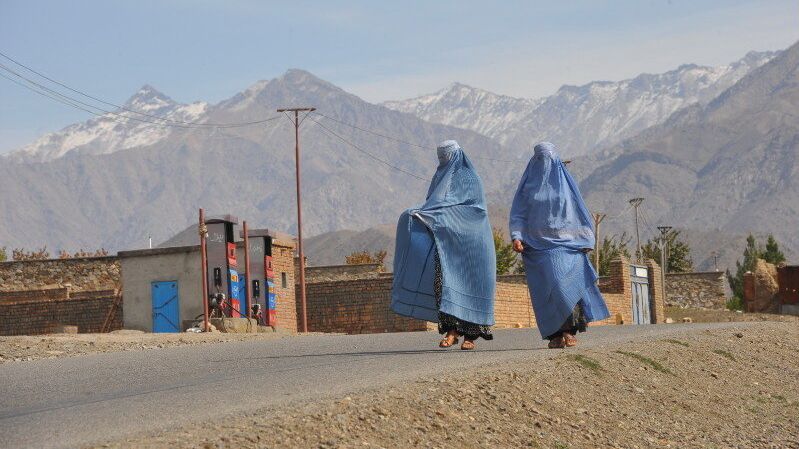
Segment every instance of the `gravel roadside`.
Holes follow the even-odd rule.
[[[743,328],[687,331],[673,338],[644,343],[628,343],[613,347],[561,350],[559,355],[531,366],[517,362],[489,366],[469,373],[449,373],[390,388],[284,409],[268,409],[109,443],[96,447],[113,448],[367,448],[445,447],[632,448],[799,448],[799,326],[794,322],[765,322]]]
[[[119,331],[101,334],[52,334],[32,336],[10,336],[0,337],[0,363],[22,362],[40,359],[69,357],[97,353],[124,351],[136,351],[179,346],[210,344],[235,341],[268,340],[290,337],[298,334],[283,332],[275,332],[271,331],[247,334],[223,333],[219,332],[207,333],[147,333],[136,331]]]

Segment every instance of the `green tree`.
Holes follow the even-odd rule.
[[[743,303],[743,279],[745,273],[754,270],[757,260],[764,251],[757,243],[754,236],[751,233],[747,238],[747,244],[743,254],[743,262],[736,260],[736,272],[734,276],[729,269],[726,272],[727,279],[733,294],[734,301],[730,301],[734,308],[740,307]]]
[[[668,258],[666,262],[668,272],[673,273],[681,273],[693,271],[693,264],[690,247],[686,242],[679,239],[680,231],[676,230],[671,230],[666,235],[665,240],[668,246],[667,254]],[[664,237],[660,236],[649,240],[642,247],[643,259],[654,259],[659,265],[661,262],[661,243]]]
[[[7,256],[6,247],[4,246],[2,247],[0,247],[0,262],[3,262],[7,260]]]
[[[599,249],[599,267],[594,266],[600,276],[610,276],[610,265],[612,261],[622,256],[629,259],[630,257],[628,246],[631,240],[625,232],[620,235],[606,236],[604,237]],[[595,265],[595,257],[590,255],[591,262]]]
[[[508,274],[518,264],[518,258],[516,253],[514,252],[512,243],[508,243],[508,241],[500,230],[494,228],[492,231],[494,244],[496,253],[496,271],[497,275],[501,275]]]
[[[765,247],[765,251],[762,252],[761,257],[763,259],[767,262],[776,265],[785,262],[786,258],[784,254],[780,251],[779,246],[774,236],[770,234],[767,239],[767,242]]]

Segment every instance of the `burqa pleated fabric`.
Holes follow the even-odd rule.
[[[606,319],[610,314],[596,283],[597,275],[584,250],[594,247],[593,221],[574,180],[565,168],[553,145],[548,142],[538,144],[521,180],[512,204],[509,226],[512,240],[522,240],[524,247],[522,255],[538,328],[543,338],[555,333],[572,313],[577,304],[581,303],[587,322]]]
[[[470,160],[455,141],[446,141],[438,146],[439,165],[429,187],[426,200],[422,205],[407,210],[400,216],[397,229],[391,308],[398,314],[437,323],[439,310],[461,320],[481,325],[494,325],[494,297],[496,285],[496,259],[491,227],[488,218],[483,185]],[[436,250],[439,256],[443,280],[440,310],[436,305],[434,287]]]

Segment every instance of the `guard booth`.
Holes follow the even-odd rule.
[[[272,262],[272,247],[273,235],[266,229],[250,229],[248,233],[250,264],[250,282],[251,299],[250,308],[254,303],[260,306],[260,313],[259,324],[266,326],[276,326],[276,297],[274,285],[274,272]]]
[[[651,309],[652,305],[650,299],[649,291],[648,268],[645,266],[631,265],[630,270],[632,301],[631,305],[632,309],[633,324],[652,324],[652,314]]]
[[[235,238],[238,219],[230,214],[219,217],[211,218],[206,220],[207,235],[206,244],[207,255],[208,293],[222,293],[229,297],[227,315],[233,317],[244,317],[248,315],[246,309],[242,310],[246,303],[242,304],[241,277],[239,273]]]

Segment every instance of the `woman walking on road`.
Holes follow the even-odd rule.
[[[456,141],[450,140],[438,145],[437,152],[439,164],[429,187],[425,203],[404,212],[398,221],[391,307],[397,314],[438,323],[439,334],[445,335],[438,346],[446,348],[457,344],[461,336],[465,339],[460,349],[474,349],[477,338],[492,339],[490,326],[494,324],[494,298],[496,279],[496,259],[491,227],[488,218],[482,182],[469,159]]]
[[[593,249],[594,241],[593,223],[576,183],[566,169],[552,143],[542,142],[535,146],[535,151],[522,177],[512,204],[509,223],[514,250],[522,254],[528,286],[532,300],[538,329],[551,348],[571,347],[577,345],[576,334],[585,331],[588,322],[606,319],[610,314],[596,283],[597,275],[586,254]]]

